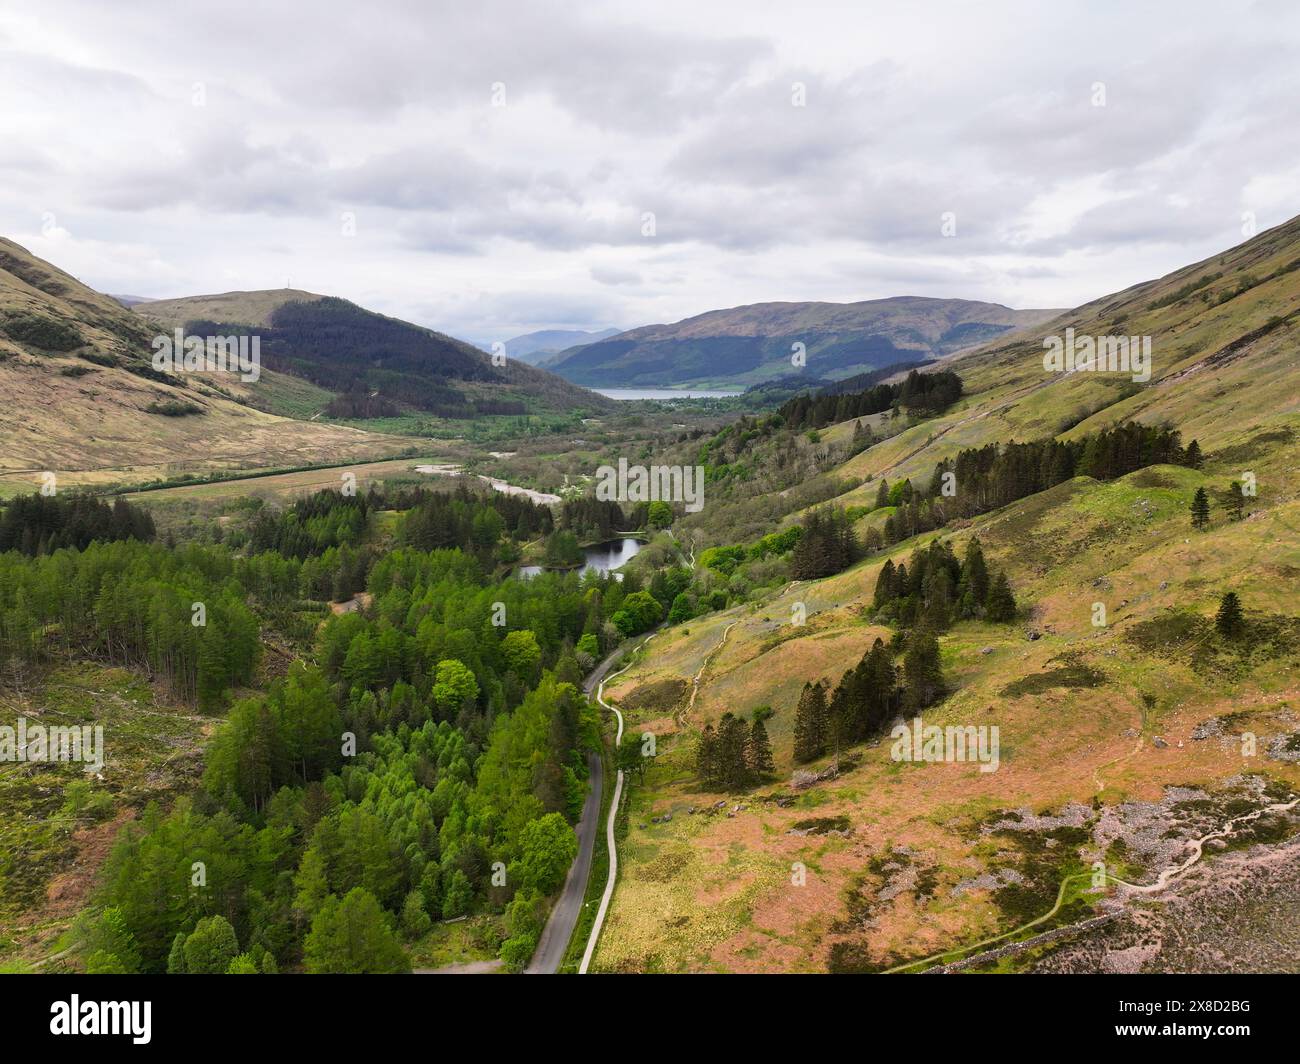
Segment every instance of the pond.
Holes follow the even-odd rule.
[[[632,537],[622,537],[584,548],[584,563],[576,570],[581,574],[589,571],[606,572],[616,571],[644,548],[645,544],[639,539]],[[545,567],[530,565],[518,567],[517,575],[526,578],[545,571]]]

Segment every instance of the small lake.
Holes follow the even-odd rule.
[[[645,544],[638,539],[631,537],[623,537],[584,548],[584,564],[576,570],[580,574],[590,571],[605,572],[616,571],[644,548]],[[520,566],[516,572],[518,576],[527,578],[545,571],[544,566]]]
[[[654,388],[595,388],[594,391],[609,398],[619,400],[640,400],[647,399],[664,400],[694,398],[723,398],[742,394],[742,390],[717,390]]]

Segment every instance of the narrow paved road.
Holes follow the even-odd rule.
[[[604,779],[604,766],[602,757],[594,753],[589,755],[590,789],[576,829],[579,841],[579,851],[570,869],[561,893],[551,913],[526,974],[553,974],[558,972],[583,905],[598,830]],[[584,682],[584,691],[590,695],[624,651],[620,648],[603,660]]]
[[[607,820],[607,837],[608,871],[606,884],[579,968],[579,975],[587,973],[612,897],[617,877],[617,855],[615,830],[624,779],[623,770],[618,768],[615,787]],[[617,731],[615,741],[615,751],[619,749],[622,742],[624,722],[621,712],[614,706],[603,699],[604,680],[602,679],[596,691],[596,698],[600,705],[613,713],[617,720]],[[630,663],[612,675],[618,675],[632,667]],[[642,642],[641,647],[655,636],[652,635]]]

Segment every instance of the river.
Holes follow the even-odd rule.
[[[551,505],[560,502],[560,496],[518,486],[481,474],[475,474],[477,478],[491,485],[494,490],[505,494],[526,496],[535,503],[541,505]],[[414,467],[415,471],[426,475],[449,476],[455,477],[465,475],[463,469],[458,465],[446,463],[442,464],[421,464]]]

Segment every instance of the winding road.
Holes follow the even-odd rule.
[[[591,786],[576,830],[579,838],[579,851],[570,869],[561,893],[551,913],[532,960],[525,970],[526,974],[555,974],[562,964],[583,906],[593,857],[604,781],[603,759],[594,753],[589,756]],[[625,774],[618,769],[606,824],[607,851],[609,858],[607,881],[579,968],[579,975],[587,973],[613,894],[617,877],[617,859],[615,829]],[[614,663],[625,655],[629,657],[655,637],[657,632],[649,635],[629,651],[621,647],[609,655],[584,681],[584,692],[594,696],[599,705],[613,714],[617,722],[614,748],[616,752],[622,741],[624,722],[621,712],[603,698],[604,683],[632,667],[631,661],[616,672],[608,673]],[[739,618],[726,626],[718,643],[706,656],[700,670],[694,677],[689,709],[694,703],[700,681],[710,661],[723,647],[731,630],[739,623]],[[799,582],[794,580],[785,590]]]
[[[620,768],[617,772],[615,789],[611,803],[606,827],[607,851],[609,859],[607,882],[579,968],[579,974],[586,974],[603,925],[614,890],[617,876],[617,855],[615,837],[615,827],[624,778],[624,773]],[[601,679],[595,695],[599,704],[613,713],[617,719],[617,733],[615,743],[615,751],[621,746],[624,723],[621,712],[602,698],[605,679]],[[630,668],[630,663],[611,675],[616,676]],[[635,649],[639,649],[655,636],[650,635]]]
[[[560,968],[582,909],[593,856],[604,785],[604,761],[597,752],[589,755],[590,788],[576,830],[579,841],[579,851],[570,869],[561,892],[546,924],[531,962],[525,970],[526,974],[556,974]],[[595,687],[597,700],[604,705],[600,692],[609,669],[625,653],[621,647],[612,653],[584,680],[583,689],[589,696]],[[620,771],[611,816],[616,809],[622,780]],[[619,714],[619,740],[621,740],[622,718]]]

